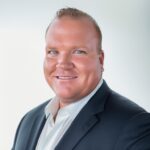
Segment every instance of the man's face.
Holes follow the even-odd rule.
[[[96,32],[91,22],[86,19],[75,20],[67,17],[64,17],[60,19],[55,19],[50,26],[46,35],[46,52],[44,64],[44,69],[45,77],[48,83],[53,90],[60,101],[61,107],[62,107],[78,100],[89,94],[97,85],[100,80],[102,75],[103,65],[103,61],[104,57],[103,52],[98,53],[98,37]]]

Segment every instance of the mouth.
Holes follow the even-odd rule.
[[[72,80],[77,78],[77,76],[55,76],[57,79],[62,80]]]

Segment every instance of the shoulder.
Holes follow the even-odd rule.
[[[130,99],[118,93],[110,88],[109,87],[105,81],[104,81],[101,87],[97,92],[95,95],[95,99],[99,100],[99,105],[101,101],[103,101],[104,107],[104,112],[113,114],[117,114],[121,116],[127,116],[129,117],[138,113],[146,112],[146,110],[145,110],[137,104],[133,101],[135,100],[130,100]]]
[[[141,107],[133,101],[124,96],[123,96],[116,92],[110,89],[108,89],[108,93],[109,93],[106,99],[103,113],[100,115],[102,120],[107,124],[112,124],[112,126],[118,130],[119,128],[120,130],[130,122],[132,122],[134,126],[135,124],[136,126],[136,122],[134,118],[138,118],[138,116],[141,116],[139,120],[138,120],[139,122],[143,119],[145,115],[148,116],[150,115],[145,109]]]
[[[45,113],[45,108],[48,103],[50,100],[48,100],[39,105],[35,107],[29,111],[24,115],[23,120],[30,120],[36,118],[41,115],[44,115]]]
[[[124,124],[133,117],[141,113],[147,113],[145,109],[141,107],[132,100],[116,92],[109,88],[109,87],[105,81],[104,81],[101,87],[97,92],[95,95],[94,99],[93,97],[93,102],[90,103],[94,103],[95,100],[94,108],[101,107],[102,104],[103,106],[103,112],[99,114],[104,120],[105,121],[110,123],[123,125]]]
[[[19,125],[20,128],[20,125],[32,124],[37,118],[41,118],[40,117],[45,115],[45,111],[44,113],[45,108],[49,101],[49,100],[37,106],[26,113],[22,118]]]
[[[44,111],[44,110],[46,106],[49,102],[51,100],[48,100],[44,102],[43,103],[38,105],[39,106],[36,106],[28,112],[26,113],[29,114],[35,114],[39,112],[40,111]]]
[[[110,90],[110,93],[108,98],[106,102],[106,110],[112,113],[117,114],[118,114],[118,116],[126,117],[129,118],[140,113],[146,112],[146,110],[137,104],[133,101],[124,96],[123,96],[116,92],[112,90]]]

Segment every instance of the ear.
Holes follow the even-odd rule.
[[[99,59],[100,63],[102,66],[103,68],[104,62],[104,51],[102,49],[99,54]]]

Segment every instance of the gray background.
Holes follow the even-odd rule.
[[[0,150],[10,150],[13,140],[15,131],[18,124],[23,115],[32,108],[53,96],[52,92],[46,83],[44,79],[42,65],[43,67],[44,47],[44,38],[45,30],[50,21],[58,8],[67,6],[76,7],[88,12],[90,14],[98,21],[103,33],[103,48],[105,52],[105,69],[104,78],[110,86],[113,89],[131,99],[149,111],[150,111],[150,59],[149,61],[150,53],[150,0],[100,0],[47,0],[23,0],[25,1],[17,0],[0,0],[0,117],[1,121],[0,126]]]

